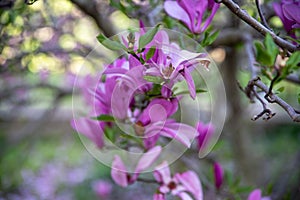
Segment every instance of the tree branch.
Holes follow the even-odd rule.
[[[299,50],[300,50],[300,45],[295,45],[283,39],[275,34],[275,33],[264,26],[262,24],[252,17],[245,11],[240,8],[238,4],[235,3],[231,0],[214,0],[218,3],[222,3],[233,13],[238,17],[258,31],[260,33],[265,36],[266,34],[270,34],[274,40],[277,45],[284,49],[286,49],[291,52],[293,52]]]
[[[266,104],[262,100],[257,94],[256,87],[259,88],[266,94],[265,99],[266,99],[268,103],[275,103],[282,107],[288,114],[293,120],[295,122],[300,122],[300,112],[298,111],[282,99],[273,93],[269,91],[270,89],[263,83],[259,77],[249,80],[248,84],[245,89],[242,89],[249,99],[251,100],[255,97],[262,103],[263,107],[263,111],[259,114],[256,116],[254,116],[253,120],[256,120],[266,114],[267,116],[266,120],[272,118],[275,114],[276,113],[272,113],[269,109],[266,108]]]
[[[256,5],[260,18],[263,25],[270,30],[271,30],[270,27],[269,27],[267,22],[265,18],[259,3],[259,0],[255,0]]]
[[[102,30],[106,37],[109,37],[114,35],[115,33],[114,26],[113,28],[111,20],[107,17],[105,17],[109,15],[103,13],[105,11],[107,12],[107,9],[103,8],[101,8],[102,13],[96,8],[98,7],[95,1],[77,0],[71,0],[72,3],[76,5],[79,9],[87,15],[93,18],[95,21],[98,27]],[[102,2],[101,6],[105,7],[104,2]]]

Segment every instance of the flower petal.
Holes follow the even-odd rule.
[[[139,161],[135,170],[136,175],[137,174],[141,172],[147,168],[150,167],[153,162],[157,159],[160,154],[162,150],[161,146],[156,146],[149,150],[145,153],[143,155]]]
[[[249,194],[248,199],[249,200],[261,200],[261,190],[260,189],[256,189],[254,190]]]
[[[188,191],[193,195],[196,200],[202,200],[203,198],[203,193],[201,183],[199,179],[197,174],[195,172],[191,171],[188,171],[181,174],[176,174],[176,177],[180,182],[186,189]]]
[[[189,125],[175,122],[171,121],[168,120],[162,130],[160,134],[163,136],[175,139],[180,142],[184,145],[189,148],[191,145],[191,143],[196,136],[198,136],[197,130],[193,127]]]
[[[220,188],[223,182],[223,178],[224,172],[222,166],[217,162],[215,162],[213,166],[214,171],[214,175],[215,185],[217,189],[221,189]]]
[[[128,175],[127,170],[123,162],[119,156],[117,155],[116,154],[112,163],[111,176],[112,178],[115,182],[116,183],[121,186],[124,187],[128,186]]]
[[[155,193],[153,197],[153,200],[165,200],[165,195],[160,193]]]
[[[99,122],[97,121],[86,118],[80,118],[78,119],[74,119],[71,121],[71,125],[75,130],[84,135],[96,144],[98,148],[102,148],[104,145],[103,131],[101,127]]]
[[[164,8],[168,15],[169,15],[174,18],[179,20],[186,24],[189,28],[191,31],[192,29],[192,25],[188,15],[186,11],[175,1],[165,1],[164,6]]]
[[[169,167],[167,161],[165,161],[156,167],[154,172],[153,173],[154,177],[157,181],[157,182],[166,184],[170,182],[171,180],[171,176]]]
[[[184,68],[183,75],[187,83],[190,93],[191,98],[194,99],[196,98],[196,93],[195,84],[190,72],[188,68]]]

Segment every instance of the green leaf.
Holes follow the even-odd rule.
[[[265,66],[271,66],[275,63],[272,60],[272,56],[268,53],[261,42],[257,41],[255,41],[255,44],[254,42],[256,49],[256,58],[258,62]]]
[[[116,136],[115,131],[111,128],[107,127],[106,129],[105,127],[104,134],[111,142],[115,142]]]
[[[296,52],[295,52],[291,55],[286,63],[286,67],[295,68],[299,67],[297,66],[300,62],[300,52],[298,51]]]
[[[151,42],[158,31],[159,29],[159,25],[161,24],[157,24],[156,26],[145,33],[144,35],[140,36],[139,41],[139,49],[140,49],[144,48],[147,44]]]
[[[298,104],[300,104],[300,92],[298,95]]]
[[[280,93],[284,91],[285,87],[283,86],[279,88],[278,87],[277,92],[279,92]]]
[[[300,52],[298,51],[296,52],[294,52],[289,58],[286,63],[285,67],[282,68],[281,75],[281,79],[285,79],[287,75],[288,76],[291,72],[292,74],[292,71],[300,67],[298,65],[300,61]]]
[[[190,91],[188,90],[183,90],[185,91],[180,91],[177,93],[174,94],[176,95],[189,94],[190,94]],[[207,92],[207,90],[201,89],[196,89],[196,93],[202,93]]]
[[[276,58],[279,51],[277,46],[273,40],[273,39],[270,34],[267,34],[264,41],[264,44],[266,48],[268,54],[269,54],[271,58],[272,66],[275,62]]]
[[[101,33],[101,34],[97,36],[98,41],[104,46],[109,49],[112,50],[116,51],[117,50],[127,50],[127,48],[122,44],[116,41],[111,40],[105,36]]]
[[[147,76],[142,77],[147,81],[152,82],[156,84],[160,84],[164,81],[163,80],[161,77],[155,76],[145,75]]]
[[[152,46],[149,50],[146,55],[146,60],[148,60],[153,57],[154,54],[156,50],[155,46]]]
[[[116,121],[115,120],[114,117],[110,115],[103,114],[101,115],[100,115],[96,117],[93,117],[91,118],[99,121],[112,122]]]

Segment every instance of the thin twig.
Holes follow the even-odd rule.
[[[300,45],[295,45],[283,39],[275,34],[275,33],[264,26],[254,18],[249,15],[246,11],[241,9],[238,4],[237,4],[231,0],[214,0],[218,3],[222,3],[233,13],[237,16],[255,29],[260,33],[265,36],[266,34],[270,34],[271,36],[274,40],[277,45],[284,49],[286,49],[291,52],[293,52],[299,50],[300,50]]]
[[[263,119],[267,120],[271,118],[276,114],[272,112],[268,109],[266,108],[265,103],[259,96],[259,99],[256,91],[255,86],[260,89],[266,94],[268,94],[268,96],[264,98],[269,102],[267,103],[275,103],[282,107],[288,114],[293,120],[295,122],[300,122],[300,115],[299,111],[294,108],[282,99],[276,95],[272,92],[270,94],[269,89],[269,87],[264,84],[259,77],[249,80],[248,84],[244,90],[243,88],[244,93],[252,100],[253,98],[253,94],[262,104],[264,109],[261,113],[253,118],[255,120],[261,117],[266,114],[267,118]],[[269,101],[270,98],[273,101]]]
[[[264,26],[270,30],[272,29],[269,27],[264,15],[260,6],[259,1],[260,0],[255,0],[256,5],[261,21],[261,22]]]

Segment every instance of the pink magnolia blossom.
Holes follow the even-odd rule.
[[[167,119],[177,111],[178,107],[178,100],[175,98],[168,100],[160,98],[157,98],[152,100],[148,106],[144,110],[139,117],[136,122],[136,126],[138,126],[137,135],[141,135],[144,136],[144,144],[146,148],[150,148],[154,146],[159,137],[162,136],[174,139],[178,141],[184,145],[190,147],[192,141],[198,134],[195,128],[186,124],[179,123],[172,119]]]
[[[77,119],[73,119],[71,122],[71,126],[78,132],[82,134],[88,138],[96,144],[98,148],[102,148],[104,146],[103,129],[102,124],[97,121],[89,119],[90,118],[81,118]]]
[[[192,77],[191,72],[198,64],[201,64],[208,68],[210,61],[207,57],[206,59],[206,54],[202,53],[194,53],[184,50],[180,50],[178,46],[174,44],[164,45],[162,49],[157,49],[154,55],[148,62],[149,67],[145,71],[145,75],[155,76],[160,77],[164,80],[164,85],[168,88],[172,88],[175,83],[184,79],[188,86],[190,92],[190,96],[195,100],[196,93],[194,81]]]
[[[206,148],[213,135],[214,129],[212,124],[205,124],[202,122],[198,122],[197,126],[197,130],[199,134],[197,140],[198,138],[198,147],[200,151]]]
[[[217,162],[215,162],[213,166],[214,173],[215,187],[218,189],[220,189],[221,185],[222,185],[224,176],[224,172],[222,166]]]
[[[179,0],[175,1],[167,0],[164,4],[164,8],[168,15],[183,22],[190,30],[190,31],[194,33],[198,33],[198,34],[202,32],[208,27],[212,20],[220,5],[212,0]],[[211,11],[210,16],[209,14],[207,18],[205,18],[206,14],[207,11]],[[203,20],[205,22],[202,24]]]
[[[300,3],[299,1],[289,0],[282,0],[281,2],[277,2],[273,3],[273,7],[277,15],[278,15],[282,22],[286,31],[294,37],[296,36],[294,35],[296,34],[292,33],[292,30],[296,28],[300,28],[300,11],[299,13],[300,7]]]
[[[271,198],[269,197],[262,197],[261,191],[260,189],[256,189],[252,191],[249,195],[247,200],[271,200]]]
[[[114,158],[112,165],[111,175],[113,180],[119,185],[123,187],[127,187],[130,184],[134,183],[137,179],[140,173],[152,165],[153,162],[157,159],[161,152],[162,148],[160,146],[156,146],[144,153],[143,155],[138,162],[133,174],[128,173],[126,167],[120,157],[117,154]]]
[[[170,193],[175,196],[177,196],[183,200],[192,200],[194,197],[194,200],[201,200],[203,199],[203,195],[201,183],[196,173],[192,171],[187,171],[183,173],[179,173],[175,174],[172,178],[168,164],[165,160],[164,162],[155,168],[154,174],[153,174],[156,180],[160,185],[160,186],[156,194],[155,193],[153,199],[156,200],[165,200],[166,198],[165,199],[166,194]]]

